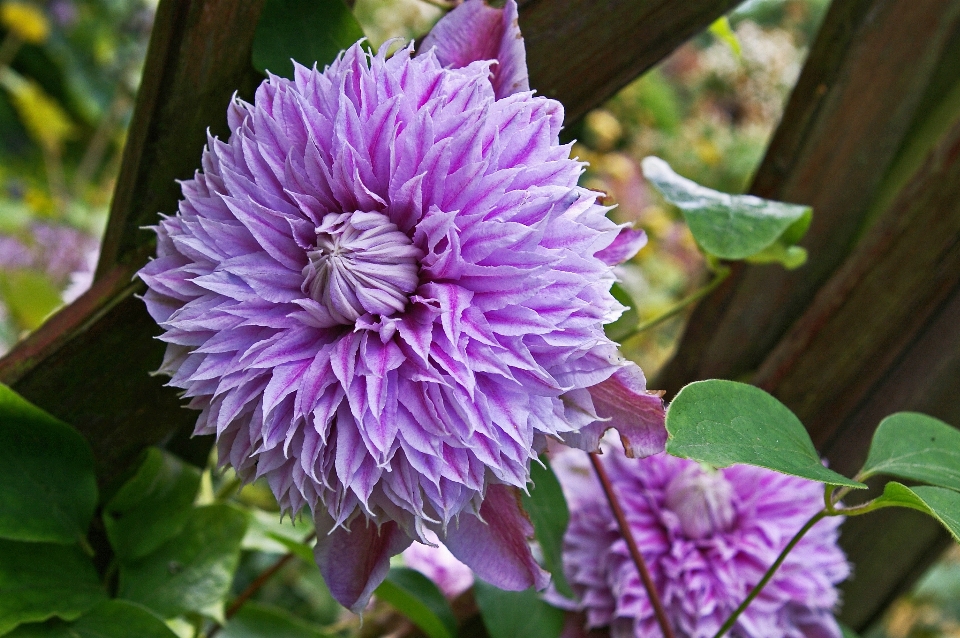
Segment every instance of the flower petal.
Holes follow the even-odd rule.
[[[596,413],[603,420],[597,421],[575,433],[563,434],[564,441],[569,445],[592,452],[599,451],[599,442],[604,433],[611,428],[618,430],[627,455],[631,458],[643,458],[663,451],[667,439],[664,404],[658,393],[647,391],[643,374],[639,367],[632,363],[628,362],[605,381],[588,388]]]
[[[321,509],[314,514],[318,541],[314,549],[315,560],[333,597],[343,605],[355,613],[361,613],[376,588],[385,578],[389,569],[389,559],[407,548],[413,540],[391,520],[378,526],[362,515],[357,515],[347,524],[347,528],[335,526],[333,518]]]
[[[492,82],[497,100],[529,89],[529,84],[524,45],[518,22],[518,10],[515,0],[508,0],[503,10],[487,6],[484,0],[468,0],[442,18],[425,38],[421,50],[425,52],[434,47],[435,54],[442,65],[457,68],[465,67],[473,62],[485,60],[496,60],[498,65],[493,74]]]
[[[611,244],[602,250],[596,253],[596,257],[600,259],[605,263],[609,265],[617,265],[626,261],[633,257],[642,248],[646,245],[647,241],[646,233],[642,230],[636,230],[628,226],[621,228],[620,232]]]
[[[516,489],[505,485],[497,484],[489,487],[480,510],[480,518],[468,515],[460,517],[458,522],[448,528],[445,535],[438,534],[445,545],[456,558],[471,568],[477,576],[501,589],[512,591],[521,591],[531,587],[541,590],[548,584],[549,576],[534,560],[527,539],[533,537],[533,527],[519,503],[519,494]]]

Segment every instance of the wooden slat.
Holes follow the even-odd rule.
[[[531,86],[544,95],[557,99],[565,105],[567,124],[574,122],[590,110],[602,104],[624,86],[738,4],[739,0],[519,0],[520,23],[527,46]]]
[[[882,418],[895,411],[914,410],[930,414],[953,424],[960,424],[960,402],[957,391],[960,385],[960,288],[958,287],[932,316],[918,336],[903,350],[895,363],[861,400],[860,405],[841,425],[823,448],[835,469],[850,475],[861,466],[873,431]],[[856,566],[855,577],[843,586],[845,602],[841,617],[852,626],[862,629],[872,624],[895,598],[910,586],[952,541],[938,523],[927,517],[904,510],[885,510],[873,515],[848,520],[843,527],[842,543],[849,558]]]
[[[714,377],[739,378],[756,368],[848,253],[865,214],[908,129],[960,13],[960,0],[924,0],[922,10],[907,0],[846,0],[833,3],[755,180],[751,192],[767,197],[814,206],[814,222],[803,244],[810,252],[808,264],[793,272],[774,266],[736,268],[733,276],[694,311],[677,353],[654,384],[671,394],[691,380]]]
[[[207,126],[215,133],[226,133],[225,108],[234,89],[249,97],[255,80],[249,65],[251,41],[262,0],[161,0],[113,205],[95,287],[0,359],[0,378],[40,406],[72,423],[91,440],[97,459],[100,483],[104,485],[120,475],[144,447],[158,442],[177,432],[188,431],[197,414],[181,408],[174,390],[163,387],[164,380],[146,374],[159,366],[163,346],[153,338],[159,332],[134,294],[138,288],[126,285],[149,253],[150,234],[138,228],[155,222],[158,212],[175,213],[180,191],[174,179],[190,177],[198,165]],[[529,1],[522,3],[520,18],[527,40],[534,87],[549,81],[552,93],[567,101],[568,114],[582,113],[721,14],[733,0],[624,0],[597,5],[586,0]],[[635,30],[621,41],[610,42],[611,33],[597,26],[613,16]],[[592,59],[598,66],[585,75],[568,64],[569,59],[581,65]],[[576,85],[587,81],[596,93],[578,92]]]
[[[176,180],[190,178],[198,167],[201,150],[206,142],[206,131],[224,138],[228,132],[225,115],[230,96],[237,91],[249,98],[259,78],[250,65],[252,38],[264,0],[163,0],[158,7],[139,91],[102,247],[97,277],[136,254],[138,247],[150,242],[153,235],[140,227],[155,223],[159,212],[173,214],[181,192]]]

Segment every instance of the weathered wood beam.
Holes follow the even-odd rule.
[[[228,132],[225,113],[229,99],[236,90],[249,97],[259,78],[249,62],[253,35],[264,0],[163,0],[158,7],[139,90],[103,242],[97,276],[101,276],[115,265],[136,255],[138,247],[150,242],[153,235],[140,227],[155,223],[160,212],[174,213],[181,192],[176,180],[190,178],[198,167],[208,128],[212,134],[224,137]]]
[[[520,23],[527,46],[531,84],[539,93],[556,99],[565,105],[567,123],[573,122],[605,102],[624,86],[738,4],[742,0],[519,0]]]
[[[774,266],[734,268],[734,275],[694,311],[677,352],[654,384],[671,394],[691,380],[716,377],[740,378],[756,368],[849,252],[864,217],[912,121],[960,13],[960,0],[925,0],[922,11],[913,3],[902,0],[843,0],[831,6],[752,187],[753,194],[814,206],[814,222],[803,244],[811,254],[807,264],[794,272]]]
[[[257,79],[249,64],[251,43],[262,0],[160,0],[141,87],[129,135],[94,288],[39,329],[0,360],[0,381],[11,385],[25,397],[79,428],[93,444],[102,486],[119,477],[144,447],[160,442],[174,432],[189,429],[197,415],[182,408],[174,391],[146,373],[159,367],[163,347],[154,337],[159,332],[134,294],[139,288],[129,280],[149,254],[151,236],[139,228],[154,223],[159,212],[175,213],[180,193],[175,179],[189,178],[198,165],[207,126],[214,134],[226,134],[225,108],[234,90],[249,97]],[[569,115],[583,114],[735,4],[735,0],[605,0],[599,4],[586,0],[522,1],[520,20],[527,40],[533,85],[565,101]],[[618,32],[602,26],[616,16]]]
[[[960,103],[952,122],[919,168],[837,272],[818,293],[813,303],[774,349],[755,375],[754,383],[773,392],[796,412],[834,468],[851,476],[864,462],[874,428],[885,415],[902,410],[919,410],[956,424],[960,422],[960,255]],[[844,619],[859,628],[873,620],[897,594],[901,593],[949,541],[936,522],[895,510],[876,520],[851,519],[844,530],[842,542],[855,566],[855,578],[845,585]]]

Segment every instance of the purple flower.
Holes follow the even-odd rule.
[[[822,484],[743,464],[718,471],[705,471],[697,463],[661,454],[640,460],[628,460],[619,449],[609,446],[602,458],[667,612],[679,638],[711,638],[743,600],[793,536],[824,505]],[[609,626],[614,638],[660,636],[654,612],[600,486],[594,478],[585,455],[567,449],[552,461],[571,508],[571,519],[564,543],[564,571],[580,602],[572,603],[551,590],[547,598],[558,606],[584,611],[590,628]],[[835,585],[849,576],[849,567],[837,541],[840,518],[828,518],[815,525],[792,551],[771,580],[741,616],[731,634],[743,638],[840,638],[841,634],[832,612],[839,599]]]
[[[445,546],[438,544],[434,546],[416,542],[406,549],[402,554],[404,562],[408,567],[418,570],[434,582],[445,596],[449,598],[454,598],[470,588],[474,581],[471,569],[457,559]],[[435,535],[428,531],[427,540],[438,543]]]
[[[407,47],[389,58],[354,45],[322,72],[297,65],[293,81],[272,76],[258,88],[254,105],[235,100],[229,108],[230,139],[210,139],[202,160],[203,171],[184,183],[179,213],[158,225],[158,257],[141,271],[149,311],[162,327],[168,347],[161,369],[200,412],[196,433],[217,435],[220,462],[229,463],[247,480],[265,476],[285,512],[311,507],[318,533],[316,560],[335,597],[353,610],[361,609],[388,569],[389,558],[430,532],[480,577],[508,590],[545,585],[545,573],[535,564],[526,541],[532,531],[515,494],[528,481],[530,461],[551,437],[594,448],[604,430],[616,426],[634,455],[662,451],[666,436],[660,397],[646,391],[640,368],[621,359],[601,328],[623,311],[610,294],[613,265],[637,252],[645,237],[609,222],[594,193],[576,186],[582,167],[557,140],[564,114],[559,103],[525,92],[526,72],[514,1],[499,11],[469,0],[440,21],[420,56]]]

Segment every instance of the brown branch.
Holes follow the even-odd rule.
[[[675,638],[673,631],[648,569],[637,544],[630,529],[623,509],[617,497],[608,475],[597,453],[590,453],[589,457],[609,503],[622,535],[627,545],[653,607],[664,638]]]
[[[227,609],[224,616],[227,620],[231,619],[254,594],[262,588],[264,584],[286,565],[290,560],[296,556],[293,552],[289,552],[280,558],[272,565],[259,574],[235,599]],[[220,630],[223,626],[219,625],[214,625],[207,635],[207,638],[213,638]],[[305,538],[303,542],[308,543],[316,536],[315,531]]]

